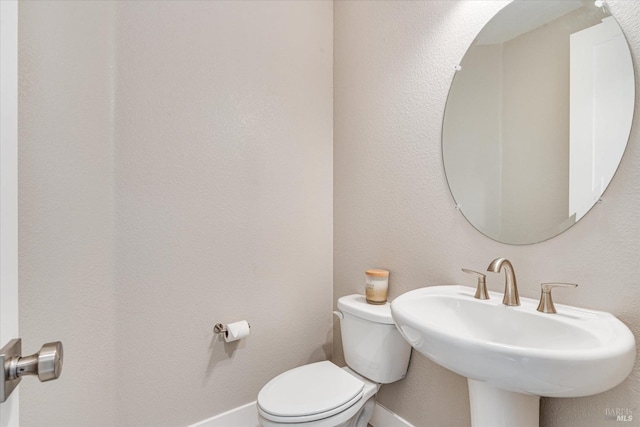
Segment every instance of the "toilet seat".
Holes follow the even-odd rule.
[[[364,382],[328,361],[325,361],[302,366],[288,371],[276,377],[263,387],[258,396],[257,403],[258,410],[261,416],[268,420],[280,423],[298,423],[315,421],[332,416],[346,410],[362,399],[365,386]]]

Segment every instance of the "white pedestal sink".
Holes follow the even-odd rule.
[[[547,314],[536,311],[538,300],[520,298],[521,305],[508,307],[502,304],[502,294],[490,292],[490,300],[474,299],[475,288],[451,285],[422,288],[405,293],[391,303],[392,315],[400,332],[415,349],[442,366],[468,378],[472,427],[539,426],[539,396],[558,397],[578,397],[600,393],[619,385],[631,372],[635,359],[635,342],[632,332],[621,322],[609,313],[556,304],[558,314]]]

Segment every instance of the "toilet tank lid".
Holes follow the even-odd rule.
[[[389,301],[383,304],[377,305],[367,303],[364,295],[354,294],[339,298],[337,306],[340,311],[377,323],[394,325],[394,322],[391,313]]]

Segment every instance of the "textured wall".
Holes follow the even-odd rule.
[[[116,288],[118,292],[117,342],[120,350],[133,354],[120,364],[121,402],[127,421],[135,425],[171,425],[200,420],[251,401],[269,379],[289,368],[329,357],[331,350],[332,238],[332,3],[319,2],[257,2],[129,2],[118,4],[116,118]],[[214,323],[246,319],[252,324],[251,338],[229,346],[214,340],[210,330]]]
[[[187,425],[253,400],[264,383],[286,369],[331,356],[332,327],[332,3],[326,2],[20,2],[20,322],[26,350],[34,351],[46,340],[62,339],[67,356],[61,380],[43,385],[29,379],[21,384],[21,422],[26,426]],[[211,334],[213,323],[244,319],[251,323],[252,335],[245,341],[226,345]]]
[[[505,2],[485,1],[429,1],[421,2],[339,1],[334,6],[334,298],[363,290],[363,269],[378,267],[391,269],[390,297],[423,286],[456,283],[474,283],[459,268],[485,269],[491,260],[502,255],[513,261],[522,297],[538,298],[541,281],[569,281],[581,284],[577,290],[556,293],[557,302],[612,312],[628,325],[640,342],[640,256],[640,108],[636,108],[635,123],[627,150],[618,172],[600,204],[572,229],[549,241],[531,246],[510,246],[495,242],[476,232],[454,208],[442,166],[440,141],[442,116],[454,65],[458,63],[478,31]],[[464,426],[469,424],[466,381],[414,352],[408,376],[398,383],[382,387],[378,401],[420,427]],[[597,427],[613,424],[605,419],[606,408],[628,408],[635,412],[633,421],[625,425],[640,425],[640,368],[638,364],[628,379],[614,390],[595,396],[573,399],[542,399],[542,427]],[[640,55],[640,2],[607,1],[627,37],[637,66]],[[503,291],[502,276],[488,276],[489,289]],[[334,360],[343,361],[336,332]]]
[[[117,297],[114,280],[114,245],[112,105],[113,81],[113,6],[107,3],[71,2],[19,2],[19,321],[24,353],[31,354],[46,342],[62,340],[65,352],[64,366],[60,380],[42,384],[33,378],[27,378],[19,384],[21,425],[119,425],[116,377],[118,355],[123,353],[116,341]]]
[[[331,3],[183,3],[181,8],[170,2],[20,2],[20,233],[21,329],[26,351],[36,351],[44,341],[63,339],[67,355],[62,379],[48,384],[23,381],[21,417],[25,425],[184,425],[249,401],[266,380],[286,369],[330,354],[331,251]],[[635,284],[640,273],[640,129],[636,125],[619,172],[601,204],[574,228],[546,243],[522,247],[502,245],[481,236],[455,210],[440,163],[440,123],[452,70],[479,29],[503,3],[474,1],[386,2],[336,2],[335,7],[335,97],[334,298],[363,290],[363,269],[376,266],[391,269],[391,296],[422,286],[466,281],[459,267],[482,269],[496,256],[507,256],[514,262],[523,296],[538,297],[540,281],[577,281],[582,287],[556,295],[557,301],[613,312],[640,335],[640,291]],[[468,425],[467,382],[415,353],[407,379],[381,388],[380,401],[419,426]],[[542,426],[602,426],[606,407],[638,409],[639,369],[623,384],[610,392],[583,399],[542,399]],[[640,48],[640,4],[610,0],[609,5],[627,34],[636,62]],[[209,332],[213,322],[249,318],[253,336],[234,347],[215,341]],[[489,277],[491,289],[501,291],[501,277]]]

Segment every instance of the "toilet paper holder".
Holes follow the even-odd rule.
[[[227,326],[226,324],[218,323],[216,324],[215,324],[213,329],[214,333],[219,334],[225,334],[227,331]],[[250,323],[248,323],[247,321],[247,323],[250,329],[251,327]]]

